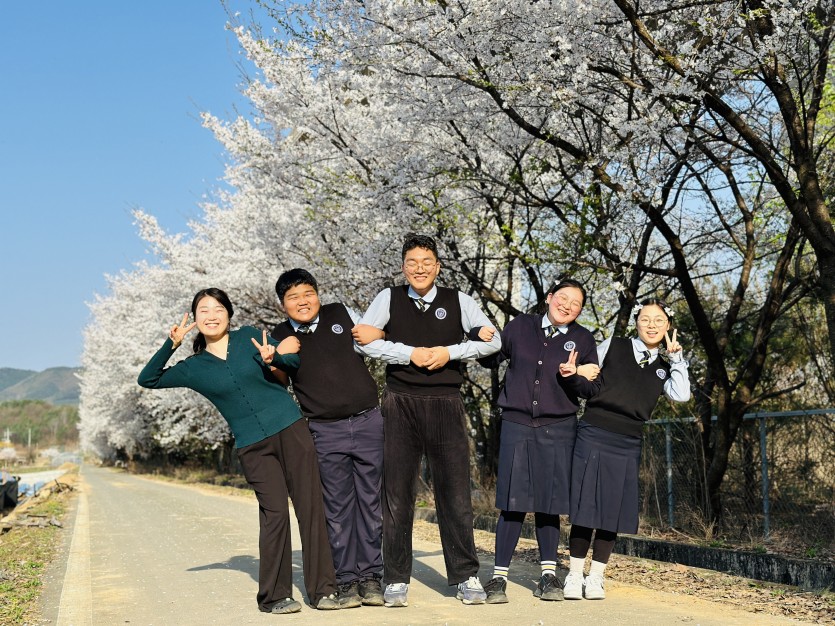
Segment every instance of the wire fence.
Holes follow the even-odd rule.
[[[835,553],[835,408],[803,411],[746,414],[737,439],[730,453],[728,469],[720,491],[723,509],[722,528],[715,528],[709,520],[701,441],[701,434],[695,419],[654,420],[645,427],[641,473],[642,495],[642,530],[671,528],[721,543],[721,538],[758,545],[773,543],[790,544],[804,556],[810,558]]]

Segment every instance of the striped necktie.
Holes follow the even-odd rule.
[[[546,328],[546,332],[545,333],[546,337],[550,339],[557,335],[559,332],[558,326],[551,325]]]
[[[312,331],[310,324],[302,324],[298,326],[297,331],[298,333],[307,334],[311,333]]]
[[[416,305],[421,312],[422,312],[426,311],[429,306],[429,303],[427,302],[422,298],[418,298],[414,300]]]
[[[643,358],[638,363],[641,368],[643,368],[647,363],[648,365],[651,355],[650,351],[644,350],[646,351],[642,351],[642,356]]]

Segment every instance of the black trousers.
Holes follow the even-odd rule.
[[[410,582],[412,566],[412,537],[417,481],[421,457],[425,454],[431,474],[448,583],[454,585],[478,574],[479,564],[473,536],[473,517],[470,486],[470,457],[463,402],[458,394],[451,396],[416,396],[386,390],[382,402],[385,427],[384,460],[383,545],[384,579],[387,584]]]
[[[268,611],[279,601],[292,595],[292,554],[288,497],[292,500],[298,523],[302,544],[305,587],[309,602],[315,606],[321,598],[336,591],[335,577],[326,528],[317,458],[313,442],[305,421],[300,419],[286,429],[259,442],[240,448],[237,452],[246,478],[258,498],[260,530],[259,541],[259,590],[257,596],[259,610]]]

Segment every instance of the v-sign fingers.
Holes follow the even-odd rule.
[[[673,329],[672,342],[675,344],[677,341],[677,329]]]
[[[189,314],[187,311],[185,314],[184,312],[183,318],[181,322],[180,327],[184,327],[187,323]]]

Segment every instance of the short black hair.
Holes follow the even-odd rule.
[[[571,287],[579,289],[582,295],[581,309],[585,304],[587,294],[584,286],[577,280],[569,278],[564,279],[561,279],[554,283],[548,291],[547,294],[553,294],[565,287]]]
[[[310,285],[318,294],[318,284],[316,280],[310,272],[301,268],[296,268],[283,272],[279,277],[276,283],[275,288],[279,301],[283,302],[283,298],[287,291],[294,287],[301,285]]]
[[[437,260],[438,256],[437,246],[435,240],[430,236],[413,233],[409,233],[405,236],[402,251],[402,259],[404,259],[408,251],[417,248],[422,248],[432,251]]]

